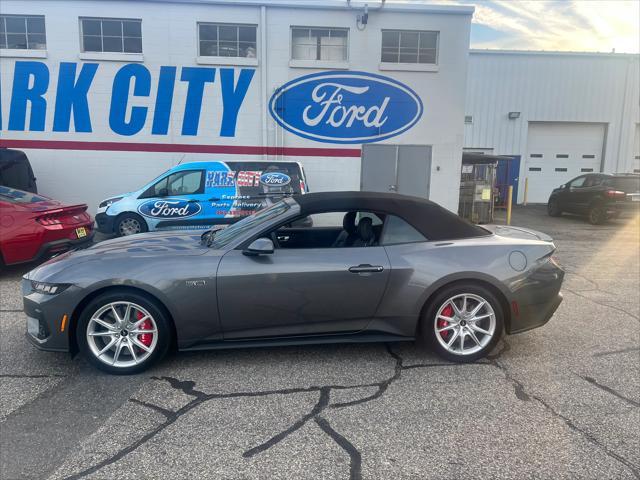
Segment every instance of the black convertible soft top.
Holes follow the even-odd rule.
[[[340,192],[320,192],[294,196],[295,201],[300,205],[302,215],[331,211],[366,211],[397,215],[402,218],[423,234],[429,240],[434,241],[467,238],[491,235],[490,232],[463,219],[435,203],[418,197],[389,193],[350,191]]]

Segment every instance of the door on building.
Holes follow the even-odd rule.
[[[518,189],[520,170],[520,165],[521,155],[513,155],[498,160],[496,175],[496,187],[498,191],[498,195],[496,201],[496,206],[501,207],[506,206],[506,201],[508,193],[508,187],[513,186],[513,202],[516,203],[518,196]]]
[[[364,145],[362,150],[361,169],[361,190],[365,191],[388,192],[393,192],[425,198],[429,198],[432,147],[427,145],[384,145]]]
[[[528,203],[546,203],[552,190],[574,178],[582,174],[601,171],[603,149],[606,130],[605,124],[595,123],[549,122],[529,122],[526,164],[524,173],[528,179]]]

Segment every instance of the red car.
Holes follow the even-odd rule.
[[[68,206],[47,197],[0,185],[0,258],[6,265],[37,260],[74,248],[90,244],[94,234],[92,217],[86,212],[87,204]]]

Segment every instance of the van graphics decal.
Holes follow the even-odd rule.
[[[114,218],[123,213],[136,212],[144,216],[150,231],[161,230],[205,229],[218,225],[228,224],[250,215],[291,195],[299,194],[307,191],[302,168],[298,162],[242,161],[229,162],[208,161],[206,162],[189,162],[177,165],[162,174],[136,191],[119,195],[120,200],[98,210],[98,215],[106,215]],[[178,193],[184,190],[183,182],[185,177],[177,174],[185,171],[200,174],[200,187],[192,193]],[[166,197],[150,197],[161,189],[166,189],[170,194]],[[192,184],[198,176],[190,176]],[[194,184],[188,188],[193,191]]]
[[[138,206],[138,212],[144,216],[149,217],[163,219],[182,219],[192,217],[198,214],[202,209],[199,203],[195,202],[189,202],[185,200],[170,198],[157,200],[157,199],[146,201]]]
[[[300,77],[285,84],[274,92],[269,102],[269,110],[271,115],[283,128],[299,136],[321,142],[338,143],[367,143],[380,141],[403,133],[417,123],[423,112],[423,102],[412,89],[398,81],[385,76],[363,72],[349,71],[329,71]]]
[[[279,172],[268,172],[260,176],[260,183],[267,186],[286,186],[291,182],[291,178],[287,175],[283,173]]]

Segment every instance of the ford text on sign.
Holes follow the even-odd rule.
[[[295,79],[285,84],[274,93],[269,102],[269,110],[274,119],[284,128],[297,135],[317,141],[335,143],[366,143],[378,141],[398,135],[412,127],[420,118],[423,112],[423,105],[417,94],[407,86],[389,77],[363,72],[333,71],[313,74]]]

